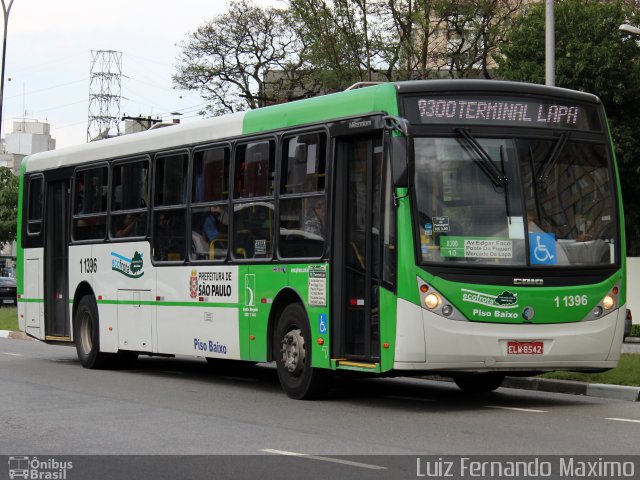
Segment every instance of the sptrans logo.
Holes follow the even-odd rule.
[[[69,461],[60,461],[52,458],[48,458],[43,460],[37,457],[19,456],[10,456],[8,461],[9,473],[9,478],[14,479],[18,478],[38,480],[67,480],[67,472],[73,468],[73,462]]]

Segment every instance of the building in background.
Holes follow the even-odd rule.
[[[13,122],[13,131],[6,134],[6,138],[2,140],[2,153],[0,153],[0,165],[11,169],[15,175],[19,175],[22,159],[28,155],[36,153],[55,149],[56,141],[50,135],[50,124],[36,120],[23,119]],[[15,276],[16,252],[16,245],[14,241],[12,244],[2,245],[0,252],[0,276]]]
[[[25,119],[13,122],[13,132],[7,133],[3,143],[3,151],[0,155],[0,166],[5,166],[12,169],[15,175],[19,174],[20,167],[23,157],[36,153],[55,149],[56,141],[50,136],[50,124],[36,120],[30,120]]]

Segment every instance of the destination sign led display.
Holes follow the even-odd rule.
[[[426,124],[486,124],[570,129],[575,130],[601,130],[600,121],[595,107],[591,105],[563,103],[556,103],[544,100],[486,97],[450,97],[441,96],[437,97],[412,97],[405,99],[405,113],[411,122]]]

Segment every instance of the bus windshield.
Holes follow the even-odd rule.
[[[574,140],[567,134],[552,138],[476,138],[460,128],[453,137],[415,137],[415,186],[421,259],[423,263],[455,262],[459,264],[518,266],[604,266],[616,263],[615,246],[618,242],[618,228],[615,218],[615,199],[609,159],[604,145]]]

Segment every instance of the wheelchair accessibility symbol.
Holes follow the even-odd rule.
[[[556,246],[555,235],[546,233],[529,233],[529,242],[530,258],[531,264],[557,264]]]

